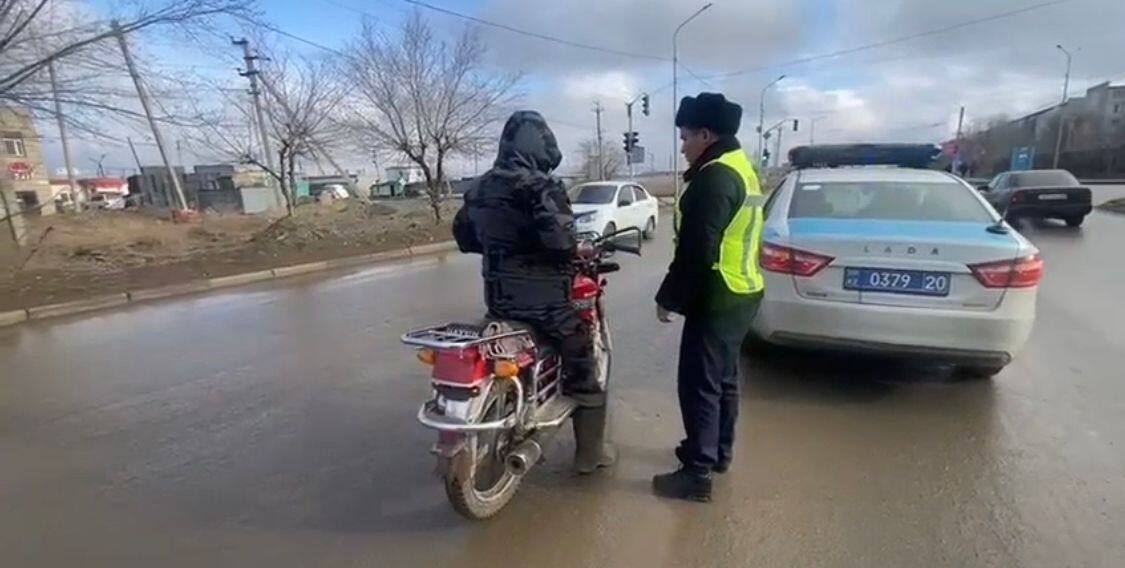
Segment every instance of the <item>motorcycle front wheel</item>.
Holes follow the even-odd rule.
[[[496,515],[511,501],[519,487],[520,477],[511,473],[505,465],[505,458],[514,445],[513,434],[510,429],[484,432],[472,436],[466,448],[448,461],[444,468],[444,485],[450,503],[458,513],[471,520],[484,520]],[[481,421],[497,420],[515,410],[515,391],[509,388],[495,388],[490,390],[484,405],[484,411]]]

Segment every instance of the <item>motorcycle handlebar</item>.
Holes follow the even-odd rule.
[[[623,229],[604,235],[594,241],[596,247],[607,252],[619,251],[640,256],[642,253],[642,240],[643,234],[640,228],[632,227]],[[635,244],[626,242],[625,236],[636,236]]]

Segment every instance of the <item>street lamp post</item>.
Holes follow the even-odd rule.
[[[672,37],[673,59],[673,75],[672,88],[673,140],[672,153],[673,157],[672,178],[675,198],[678,200],[680,193],[680,188],[678,166],[678,160],[675,156],[679,138],[677,130],[675,126],[675,116],[677,111],[678,99],[678,50],[677,41],[678,35],[682,29],[690,22],[712,6],[712,3],[707,3],[679,24],[675,30]]]
[[[764,122],[765,106],[764,102],[766,93],[768,89],[784,79],[786,75],[782,74],[763,88],[760,95],[759,102],[759,107],[758,144],[757,156],[759,164],[761,163],[763,154],[764,138]]]
[[[1071,70],[1072,58],[1072,53],[1065,48],[1060,44],[1056,44],[1056,48],[1062,52],[1066,57],[1067,62],[1064,83],[1063,92],[1058,114],[1059,116],[1055,149],[1053,159],[1053,168],[1058,168],[1061,150],[1063,134],[1065,105],[1068,103],[1069,79]]]
[[[815,127],[816,123],[830,117],[826,116],[820,116],[809,119],[810,130],[809,143],[811,145],[815,144]]]

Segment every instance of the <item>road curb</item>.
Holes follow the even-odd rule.
[[[38,306],[0,313],[0,327],[10,326],[29,321],[74,314],[139,302],[162,299],[225,288],[342,268],[348,268],[458,250],[454,241],[446,241],[401,249],[286,266],[201,280],[196,280],[165,286],[110,294],[68,302]]]
[[[18,310],[14,310],[0,313],[0,327],[3,327],[13,325],[24,322],[28,319],[28,314],[27,310],[22,309]]]
[[[209,287],[213,289],[237,286],[269,280],[275,277],[272,270],[262,270],[214,278],[208,280]]]
[[[138,302],[154,300],[206,291],[212,289],[208,280],[196,280],[190,282],[127,292],[130,302]]]
[[[122,292],[86,299],[33,307],[26,310],[29,320],[34,320],[76,314],[95,310],[123,305],[129,302],[129,293]]]
[[[270,270],[275,278],[281,278],[322,271],[328,269],[328,261],[313,262],[276,268]]]
[[[444,252],[449,252],[457,249],[456,243],[451,241],[445,241],[447,242],[442,242],[410,247],[410,253],[415,256],[439,253]]]

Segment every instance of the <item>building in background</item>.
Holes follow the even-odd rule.
[[[1019,148],[1033,153],[1032,166],[1036,168],[1049,168],[1053,166],[1056,144],[1060,143],[1060,124],[1062,131],[1058,165],[1081,177],[1113,177],[1125,174],[1125,84],[1104,82],[1087,89],[1084,96],[1071,97],[1065,104],[1055,104],[1007,122],[993,122],[984,130],[972,133],[964,141],[975,175],[987,175],[1009,169],[1013,150]]]
[[[423,173],[420,167],[416,166],[392,166],[386,168],[386,176],[383,182],[400,182],[405,185],[409,185],[424,182],[425,180]]]
[[[41,140],[29,112],[23,109],[0,106],[0,189],[4,197],[0,201],[0,209],[4,208],[4,202],[14,212],[21,212],[26,215],[39,215],[54,214],[56,210],[47,171],[43,159]],[[0,217],[6,217],[8,212],[4,211]]]

